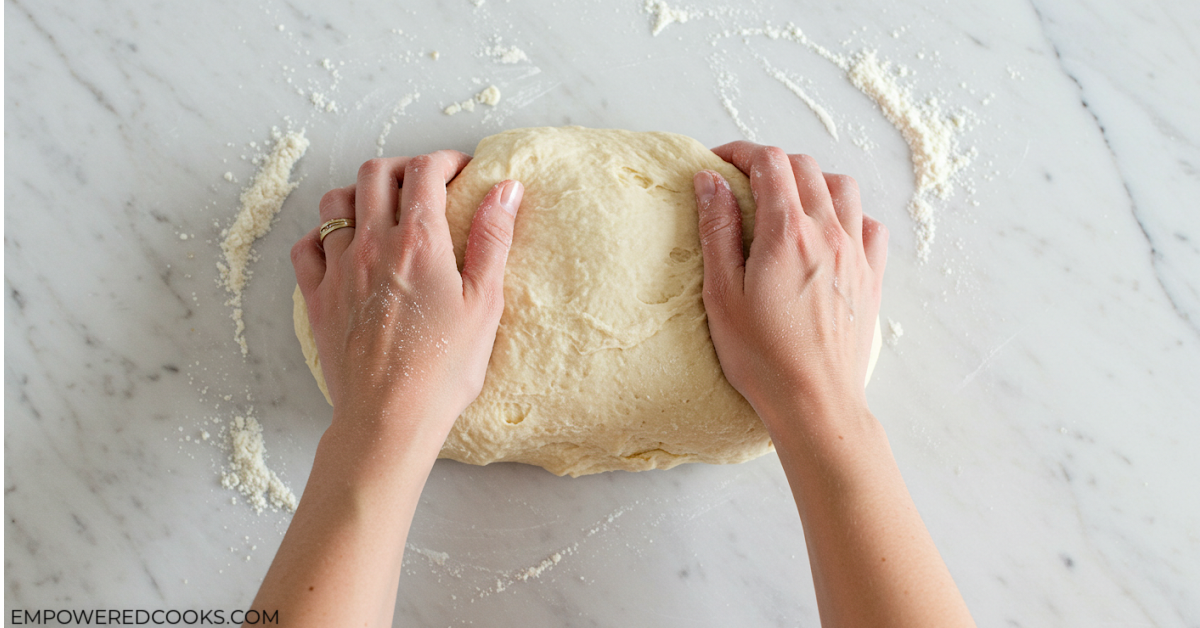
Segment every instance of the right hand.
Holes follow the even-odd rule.
[[[856,404],[866,408],[864,383],[880,301],[882,278],[886,261],[887,229],[880,223],[863,215],[856,182],[846,175],[823,174],[814,159],[805,155],[789,155],[780,149],[739,141],[713,149],[716,154],[748,175],[757,207],[753,241],[748,257],[743,257],[740,209],[724,178],[712,171],[702,171],[694,177],[704,264],[704,300],[712,339],[727,379],[750,403],[772,432],[772,416],[786,416],[788,408],[815,410]]]

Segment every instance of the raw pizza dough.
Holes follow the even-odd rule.
[[[746,176],[693,139],[680,135],[566,127],[517,129],[482,139],[473,160],[449,185],[447,214],[460,268],[471,216],[490,187],[505,179],[519,180],[526,186],[505,275],[505,306],[481,395],[460,415],[439,456],[473,464],[512,461],[541,466],[556,474],[576,476],[612,470],[666,469],[684,462],[737,463],[757,457],[773,449],[767,433],[749,403],[725,380],[709,336],[702,299],[702,263],[692,180],[695,173],[708,168],[725,176],[742,208],[746,250],[753,227],[754,205]],[[295,328],[310,369],[329,399],[302,295],[294,291]],[[868,379],[881,342],[877,323]]]

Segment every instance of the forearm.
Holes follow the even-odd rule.
[[[337,416],[319,444],[310,477],[296,513],[254,603],[254,608],[278,610],[287,625],[327,625],[390,626],[406,537],[422,489],[445,435],[429,429],[430,421],[391,425]]]
[[[795,404],[765,417],[794,494],[803,524],[822,623],[825,627],[864,626],[973,626],[972,619],[909,494],[891,452],[884,430],[863,403],[847,404],[835,403],[823,407]]]

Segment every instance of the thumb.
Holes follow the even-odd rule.
[[[699,233],[703,257],[705,297],[710,295],[720,298],[730,293],[742,294],[745,262],[742,245],[742,229],[741,212],[737,201],[724,178],[716,172],[707,170],[695,174],[694,183],[698,209]]]
[[[473,218],[465,249],[462,276],[465,294],[481,298],[493,304],[503,304],[503,274],[512,240],[516,214],[523,196],[523,186],[515,180],[507,180],[495,185],[483,199]]]

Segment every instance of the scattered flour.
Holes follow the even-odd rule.
[[[526,582],[531,579],[540,578],[542,574],[560,563],[564,556],[574,553],[578,548],[578,542],[553,553],[537,564],[526,568],[516,570],[508,574],[507,577],[497,578],[493,592],[498,593],[502,592],[510,586],[519,582]]]
[[[376,141],[376,157],[382,157],[384,153],[384,148],[389,134],[394,126],[398,121],[399,117],[405,115],[406,108],[421,97],[419,93],[414,92],[401,98],[395,106],[389,119],[384,125]]]
[[[325,94],[314,90],[310,94],[310,101],[318,111],[333,112],[337,112],[337,106],[336,101],[328,98]]]
[[[886,342],[889,346],[894,348],[898,343],[900,338],[905,334],[902,326],[899,322],[888,318],[888,335]]]
[[[627,505],[613,511],[590,526],[580,530],[582,535],[579,539],[553,551],[537,562],[529,566],[505,570],[497,570],[452,559],[448,553],[419,547],[406,542],[406,564],[409,553],[423,558],[440,573],[450,577],[478,582],[477,577],[481,576],[485,580],[477,585],[475,599],[480,599],[512,589],[516,585],[540,578],[563,562],[565,558],[579,552],[582,545],[589,542],[591,538],[610,531],[620,517],[633,509],[633,505]]]
[[[480,92],[475,96],[476,100],[481,103],[492,107],[496,106],[499,102],[501,95],[500,91],[495,85],[491,85]]]
[[[759,36],[774,40],[785,40],[795,42],[807,48],[843,70],[849,70],[849,63],[846,57],[833,52],[811,40],[796,26],[790,24],[783,28],[779,28],[768,25],[760,28],[741,28],[725,30],[710,37],[710,42],[714,47],[722,40],[734,37],[746,38],[755,36]]]
[[[221,245],[224,261],[217,264],[220,275],[220,282],[231,296],[225,304],[233,308],[231,316],[235,324],[234,338],[240,347],[243,356],[247,355],[248,349],[244,334],[245,327],[242,308],[242,294],[251,274],[248,265],[253,256],[251,248],[255,240],[269,232],[272,220],[281,208],[287,197],[298,184],[289,180],[294,164],[306,153],[309,143],[302,131],[279,136],[271,153],[263,162],[249,188],[243,191],[240,198],[241,208],[232,225],[222,232],[223,241]]]
[[[501,96],[500,90],[495,85],[491,85],[478,93],[473,97],[458,103],[454,103],[446,107],[442,112],[447,115],[454,115],[462,111],[474,112],[476,103],[494,107],[499,103]]]
[[[663,0],[646,0],[643,8],[644,12],[654,16],[654,23],[652,27],[652,36],[656,36],[672,23],[686,23],[692,16],[688,11],[677,8],[672,8]]]
[[[505,46],[497,39],[493,44],[484,50],[485,54],[501,64],[515,64],[524,61],[529,61],[529,58],[525,52],[516,46]]]
[[[458,103],[454,103],[446,107],[442,112],[446,115],[455,115],[463,111],[473,112],[475,108],[475,103],[474,99],[468,99]]]
[[[740,94],[736,76],[728,71],[720,71],[717,75],[718,89],[722,105],[746,139],[752,142],[757,142],[757,134],[741,117],[734,101]],[[709,63],[712,64],[712,58]]]
[[[258,514],[269,506],[274,510],[283,509],[293,513],[299,503],[295,495],[266,464],[264,458],[265,450],[261,425],[253,416],[237,416],[229,424],[229,470],[221,476],[222,487],[239,490]]]
[[[782,71],[776,68],[763,57],[762,61],[768,74],[780,82],[801,100],[817,117],[835,141],[839,140],[836,124],[828,112],[805,92],[800,86],[793,81]]]
[[[417,547],[410,544],[406,544],[406,548],[416,553],[425,557],[434,563],[439,566],[445,566],[446,562],[450,557],[448,553],[436,551],[424,548]]]
[[[887,120],[899,131],[909,147],[916,187],[909,205],[909,214],[914,222],[917,235],[917,256],[922,261],[928,261],[936,230],[935,213],[929,202],[930,198],[948,199],[953,190],[953,177],[970,163],[975,155],[974,149],[965,152],[959,147],[958,136],[970,126],[970,113],[966,111],[952,115],[944,114],[936,97],[929,97],[919,103],[914,100],[910,88],[899,84],[889,62],[879,60],[876,51],[865,50],[851,60],[848,77],[855,86],[877,104]]]
[[[916,187],[907,207],[917,236],[917,257],[923,262],[929,259],[936,232],[934,200],[946,200],[952,195],[956,176],[971,164],[977,155],[975,148],[963,149],[958,139],[976,123],[975,115],[966,108],[947,114],[936,97],[915,98],[909,86],[901,84],[898,79],[915,74],[909,68],[881,60],[876,51],[866,50],[850,55],[838,54],[812,41],[796,26],[790,24],[783,28],[770,26],[726,29],[709,37],[713,46],[726,39],[740,37],[744,41],[753,36],[796,42],[844,71],[849,81],[877,105],[885,117],[899,132],[909,147]],[[746,138],[755,141],[755,133],[741,118],[734,102],[737,93],[735,76],[713,64],[718,79],[719,95],[722,105]],[[836,138],[836,132],[828,113],[809,101],[806,94],[782,72],[772,68],[765,58],[761,58],[768,73],[786,86],[812,109]],[[868,152],[875,146],[865,134],[853,139],[854,144]],[[659,7],[651,0],[647,0],[646,11]]]
[[[507,590],[515,584],[539,578],[545,573],[559,564],[564,558],[578,551],[580,543],[576,542],[568,546],[553,552],[542,560],[531,566],[505,571],[496,571],[477,566],[465,565],[452,561],[448,553],[419,547],[412,544],[406,544],[406,551],[423,557],[431,564],[444,569],[446,574],[456,578],[461,578],[473,571],[487,574],[489,578],[495,578],[495,585],[478,588],[478,599]]]

